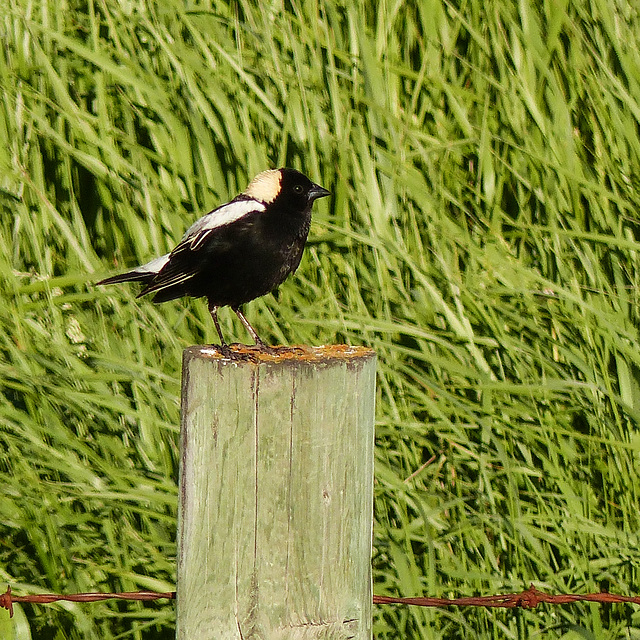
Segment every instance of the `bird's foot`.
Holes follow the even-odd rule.
[[[225,343],[216,344],[212,343],[210,346],[225,358],[230,359],[235,359],[235,355],[229,344]]]
[[[211,345],[223,358],[236,361],[243,361],[258,362],[261,355],[271,356],[275,358],[279,356],[303,356],[308,352],[303,346],[289,346],[283,345],[271,346],[262,342],[257,342],[253,345],[247,345],[240,343],[233,343],[229,344],[225,343]]]
[[[278,345],[279,346],[267,347],[268,351],[275,355],[284,354],[288,354],[303,355],[307,352],[304,347],[300,346],[296,346]]]
[[[247,345],[240,343],[225,343],[218,345],[214,345],[224,358],[236,361],[243,361],[258,362],[258,356],[256,352],[262,352],[261,349],[256,349],[256,347],[251,345]]]
[[[255,343],[252,348],[262,353],[272,353],[274,349],[274,348],[268,345],[261,340],[259,339],[254,342]]]
[[[253,347],[249,347],[261,353],[267,354],[275,356],[287,354],[294,354],[301,355],[307,352],[305,350],[302,346],[293,346],[279,345],[271,346],[261,341],[257,341]]]

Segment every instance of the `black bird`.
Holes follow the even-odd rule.
[[[254,178],[244,192],[199,219],[188,229],[180,242],[172,251],[130,271],[99,281],[98,285],[140,280],[145,286],[138,297],[154,293],[153,302],[158,303],[186,296],[208,298],[208,306],[222,345],[226,347],[217,316],[219,307],[230,306],[259,347],[267,348],[240,310],[240,306],[277,288],[299,265],[310,227],[312,205],[316,199],[330,195],[329,191],[314,183],[296,169],[283,168],[262,172]]]

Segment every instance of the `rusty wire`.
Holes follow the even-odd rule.
[[[640,604],[640,596],[624,596],[604,592],[588,594],[548,594],[537,589],[532,585],[526,590],[519,593],[453,598],[415,597],[398,597],[373,595],[373,604],[398,604],[431,607],[464,606],[516,608],[535,608],[541,603],[558,605],[585,601],[599,603],[625,603]],[[58,594],[37,594],[21,596],[14,596],[8,586],[6,592],[0,595],[0,608],[6,608],[13,617],[13,603],[49,603],[58,601],[79,602],[94,602],[112,599],[146,601],[162,599],[175,599],[176,592],[158,592],[146,591],[115,593],[83,593],[66,595]]]
[[[173,592],[157,592],[147,591],[112,593],[82,593],[65,595],[59,594],[37,594],[21,596],[14,596],[11,591],[11,587],[8,586],[6,592],[0,595],[0,607],[8,610],[11,618],[13,615],[13,603],[32,603],[45,604],[59,601],[78,602],[94,602],[112,599],[146,601],[151,601],[165,598],[168,599],[175,599],[177,593]]]
[[[542,603],[558,605],[584,601],[602,603],[627,603],[640,604],[640,596],[623,596],[604,592],[588,594],[548,594],[537,589],[532,584],[528,589],[519,593],[453,598],[411,597],[400,598],[385,596],[373,595],[373,604],[400,604],[430,607],[459,606],[500,607],[507,608],[535,608]]]

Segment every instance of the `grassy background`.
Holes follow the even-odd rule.
[[[391,2],[142,2],[4,0],[1,20],[0,101],[0,577],[17,592],[173,589],[181,349],[215,337],[204,303],[184,300],[156,307],[148,300],[135,301],[135,287],[94,288],[92,281],[169,250],[196,217],[233,196],[264,167],[297,166],[334,193],[317,205],[310,241],[300,270],[279,292],[247,306],[249,320],[269,342],[369,344],[379,353],[374,561],[375,591],[381,594],[452,596],[518,591],[532,584],[551,591],[640,593],[640,380],[639,319],[640,17],[636,4],[616,0]],[[375,607],[376,638],[639,638],[640,612],[636,606],[577,605],[528,611]],[[173,638],[173,605],[114,604],[27,606],[15,618],[14,637],[52,639]],[[225,333],[246,339],[230,312],[221,313]]]

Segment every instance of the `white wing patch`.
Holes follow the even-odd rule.
[[[145,264],[140,266],[133,270],[133,272],[141,274],[156,274],[166,265],[170,258],[170,254],[166,254],[162,256],[157,258],[156,258]]]
[[[247,196],[256,200],[269,204],[273,202],[280,193],[281,189],[282,173],[280,170],[266,170],[257,175],[250,183],[243,193]]]
[[[262,212],[266,209],[262,203],[249,200],[238,200],[224,205],[212,211],[195,222],[186,232],[180,244],[188,244],[191,250],[196,250],[201,246],[205,239],[213,230],[232,223],[253,212]]]

